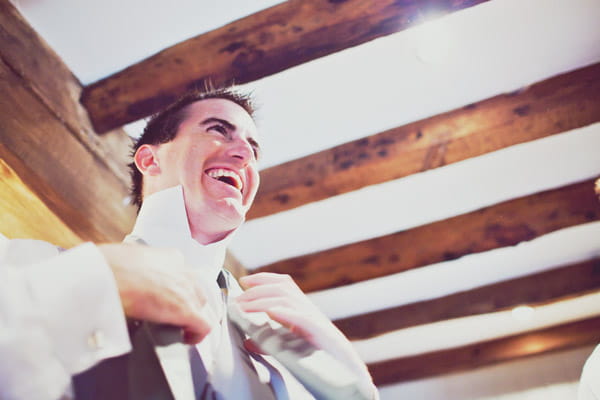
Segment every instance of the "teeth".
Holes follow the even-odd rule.
[[[214,179],[218,179],[220,178],[227,177],[231,178],[234,183],[234,185],[237,189],[241,191],[243,186],[240,176],[236,173],[230,170],[226,169],[217,168],[207,171],[207,175]]]

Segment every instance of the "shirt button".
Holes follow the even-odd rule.
[[[103,348],[105,344],[104,336],[103,332],[99,331],[94,331],[88,338],[88,346],[93,349],[98,350]]]

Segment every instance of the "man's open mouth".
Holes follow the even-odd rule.
[[[243,183],[241,178],[236,172],[226,169],[218,168],[213,169],[206,170],[207,175],[212,178],[218,180],[234,187],[241,192],[243,188]]]

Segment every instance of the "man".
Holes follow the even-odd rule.
[[[188,95],[151,120],[135,147],[132,175],[136,202],[142,203],[138,219],[129,240],[140,239],[151,246],[172,247],[181,250],[189,264],[195,266],[203,277],[208,306],[213,308],[213,313],[223,318],[223,306],[217,281],[222,268],[226,245],[234,231],[241,225],[258,189],[259,179],[257,163],[259,149],[257,128],[252,117],[252,107],[249,99],[229,91],[215,91],[210,93]],[[265,312],[273,319],[291,328],[317,346],[326,350],[352,369],[365,381],[365,386],[371,384],[367,370],[343,335],[316,309],[288,276],[272,274],[256,274],[240,280],[246,291],[236,299],[243,311]],[[209,383],[225,398],[244,398],[244,393],[263,393],[265,389],[253,382],[247,382],[247,374],[240,369],[248,355],[228,351],[227,346],[218,346],[224,342],[231,341],[231,347],[237,350],[230,327],[224,322],[220,324],[211,324],[212,330],[198,347],[205,367],[210,375]],[[229,288],[233,297],[242,292],[235,286]],[[232,376],[237,384],[231,386]],[[246,398],[260,398],[251,395]]]
[[[287,396],[292,399],[308,397],[308,393],[275,361],[259,356],[240,345],[244,339],[228,322],[221,290],[216,280],[223,280],[222,266],[226,246],[232,234],[243,221],[257,191],[259,182],[257,159],[259,151],[256,126],[252,117],[252,107],[248,98],[226,90],[188,95],[151,119],[135,148],[132,172],[134,201],[141,206],[137,222],[127,241],[140,243],[150,247],[176,249],[177,270],[185,270],[188,296],[181,296],[179,318],[160,311],[164,299],[147,295],[148,302],[136,294],[144,290],[129,290],[129,285],[120,283],[135,270],[140,278],[139,289],[156,283],[157,279],[145,279],[146,273],[142,268],[114,268],[111,260],[106,259],[113,272],[123,307],[127,316],[159,322],[166,322],[183,327],[186,342],[199,344],[192,351],[202,370],[194,375],[197,396],[234,399],[255,398],[263,399]],[[256,274],[240,279],[246,290],[243,294],[231,278],[227,287],[229,294],[227,301],[236,301],[242,310],[250,312],[263,312],[337,358],[359,377],[363,390],[377,395],[366,368],[347,340],[324,315],[317,310],[289,277],[275,274]],[[189,286],[190,274],[198,277],[198,286]],[[119,254],[123,247],[104,249]],[[176,294],[182,285],[174,284],[172,292]],[[161,271],[173,278],[166,270],[155,267],[154,271]],[[146,249],[130,245],[138,252]]]

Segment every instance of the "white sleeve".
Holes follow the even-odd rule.
[[[92,366],[101,360],[128,352],[130,347],[124,316],[113,276],[100,251],[92,244],[84,244],[62,253],[33,262],[29,262],[36,252],[48,252],[39,245],[43,242],[21,241],[9,251],[10,243],[0,235],[0,322],[0,399],[57,399],[70,384],[71,376]],[[18,263],[19,258],[28,262]]]
[[[586,362],[583,369],[578,391],[578,400],[600,400],[600,345],[598,345]]]

